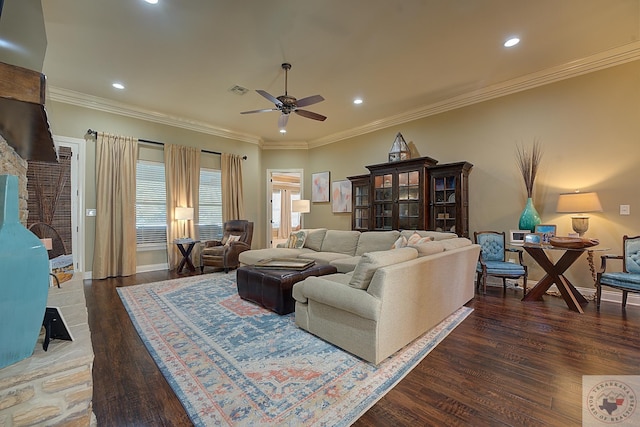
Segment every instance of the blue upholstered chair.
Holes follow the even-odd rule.
[[[602,286],[608,286],[617,289],[622,290],[622,309],[626,307],[628,292],[640,293],[640,236],[630,237],[625,235],[623,238],[623,256],[609,255],[600,256],[602,261],[600,270],[597,274],[596,287],[596,302],[598,311],[600,307]],[[621,272],[606,272],[606,260],[618,259],[623,261]]]
[[[523,286],[524,294],[526,294],[527,284],[527,267],[523,262],[523,250],[514,248],[507,248],[505,244],[505,232],[483,231],[474,233],[475,242],[481,246],[481,250],[476,270],[477,274],[477,279],[476,284],[479,289],[481,282],[483,287],[483,293],[486,293],[486,284],[487,276],[493,276],[502,278],[504,291],[506,292],[506,278],[517,279],[523,276]],[[509,252],[518,253],[518,263],[508,262],[505,255]]]

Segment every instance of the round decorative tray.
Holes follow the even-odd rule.
[[[555,247],[568,248],[574,249],[581,248],[590,247],[596,245],[598,241],[593,241],[589,239],[585,239],[573,237],[551,237],[550,240],[550,244]]]

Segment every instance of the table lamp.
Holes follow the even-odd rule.
[[[589,216],[585,214],[588,212],[602,212],[603,210],[596,192],[591,192],[585,193],[575,192],[560,194],[558,200],[556,212],[561,213],[572,213],[572,228],[581,238],[588,229],[589,223]]]
[[[292,200],[292,212],[297,213],[309,213],[310,211],[310,201],[308,200]]]
[[[194,216],[194,208],[190,207],[175,207],[175,219],[181,223],[182,227],[183,235],[185,239],[189,237],[187,233],[187,229],[186,225],[188,220],[193,220]]]

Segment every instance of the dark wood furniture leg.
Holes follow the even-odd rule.
[[[530,292],[523,297],[522,301],[539,301],[552,284],[556,284],[560,292],[568,307],[572,310],[581,313],[585,313],[581,306],[589,303],[563,274],[580,256],[584,252],[577,250],[567,250],[556,264],[550,260],[542,248],[536,247],[525,247],[525,249],[532,257],[547,273]]]
[[[195,267],[190,259],[190,255],[195,245],[195,241],[194,243],[189,243],[185,250],[184,244],[180,243],[175,243],[183,256],[183,258],[180,263],[176,272],[180,273],[186,265],[191,272],[195,271]]]

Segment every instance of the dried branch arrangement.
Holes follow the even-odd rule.
[[[517,147],[516,156],[518,166],[524,181],[527,192],[527,197],[531,199],[533,192],[534,184],[542,156],[542,148],[538,140],[534,140],[531,151],[526,151],[524,147]]]

